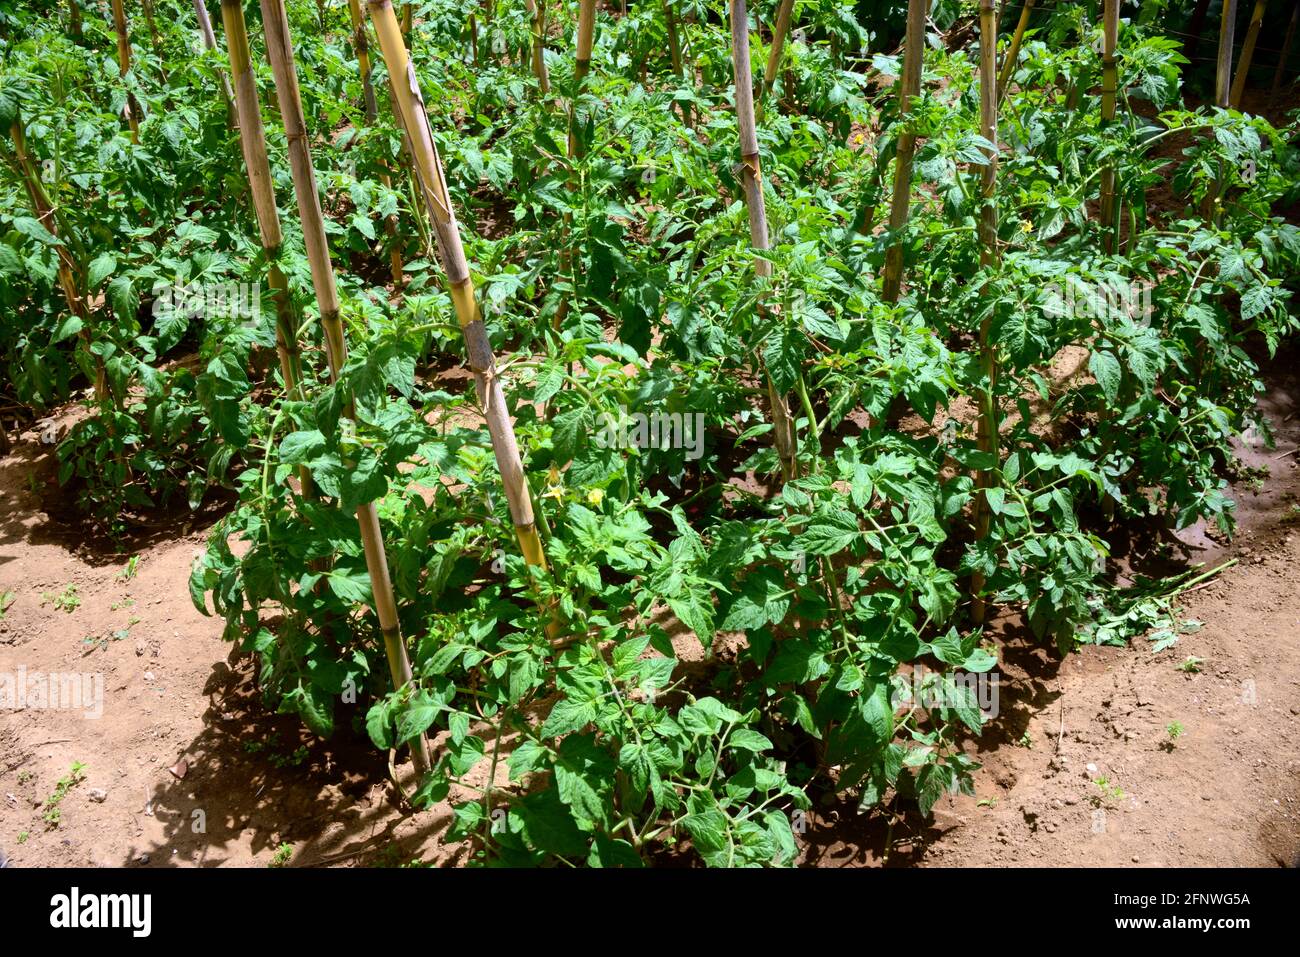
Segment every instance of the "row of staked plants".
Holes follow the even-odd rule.
[[[684,845],[710,866],[793,864],[799,855],[793,825],[825,794],[891,815],[970,788],[976,764],[962,747],[985,720],[965,676],[997,668],[985,617],[1022,613],[1033,636],[1061,651],[1116,635],[1095,625],[1112,592],[1108,539],[1128,522],[1232,527],[1231,439],[1258,422],[1259,360],[1290,336],[1300,234],[1276,212],[1297,200],[1296,127],[1185,97],[1190,66],[1162,21],[1184,22],[1189,4],[1074,3],[996,16],[993,3],[656,2],[301,2],[67,0],[0,11],[0,323],[6,416],[29,419],[75,399],[88,409],[59,444],[60,482],[110,535],[215,501],[225,510],[189,580],[196,606],[225,620],[225,638],[255,656],[263,696],[319,734],[367,734],[378,749],[409,750],[419,779],[411,803],[452,802],[450,833],[485,864],[639,866]]]

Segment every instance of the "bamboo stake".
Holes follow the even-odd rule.
[[[120,77],[125,80],[131,68],[131,50],[128,32],[128,27],[122,0],[111,0],[116,38]],[[139,132],[137,116],[138,108],[133,94],[129,90],[125,110],[133,143],[139,143]]]
[[[78,0],[69,0],[69,28],[70,34],[75,42],[80,43],[83,41],[83,30],[81,12],[80,6]]]
[[[357,58],[362,81],[365,115],[368,126],[375,126],[378,115],[377,102],[373,86],[369,49],[364,17],[359,0],[347,0],[353,28],[353,43]],[[400,286],[404,280],[402,255],[397,227],[397,218],[395,214],[384,217],[384,226],[389,242],[390,273],[394,284]],[[379,173],[380,182],[386,188],[391,188],[391,178],[387,170]]]
[[[748,16],[745,0],[730,0],[730,21],[735,100],[741,158],[740,169],[747,210],[752,248],[760,254],[770,248],[762,183],[762,171],[756,132],[748,32]],[[785,482],[798,477],[794,427],[784,396],[780,394],[764,368],[769,404],[773,420],[774,440]],[[760,277],[771,276],[771,263],[759,254],[754,261],[755,274]]]
[[[1257,0],[1253,11],[1236,70],[1236,76],[1230,92],[1230,105],[1239,110],[1256,44],[1266,10],[1268,0]]]
[[[92,352],[91,315],[77,278],[80,270],[66,242],[55,247],[58,260],[57,276],[69,309],[82,323],[78,336],[87,355],[91,357],[94,372],[93,387],[96,400],[102,407],[113,401],[108,388],[106,371],[102,357]],[[14,147],[14,155],[8,159],[18,172],[28,194],[35,217],[49,233],[57,238],[61,232],[55,208],[45,189],[35,163],[28,150],[22,118],[16,112],[10,132]],[[110,436],[115,434],[115,427],[111,421],[105,424]]]
[[[1010,77],[1014,70],[1025,32],[1035,4],[1035,0],[1025,0],[1020,16],[1001,69],[997,79],[997,86],[1000,92],[999,96],[1005,96],[1009,83]]]
[[[288,292],[287,281],[278,263],[283,239],[266,145],[263,120],[252,65],[242,0],[221,0],[221,12],[231,68],[235,78],[237,115],[241,148],[258,225],[261,244],[268,264],[268,280],[276,312],[276,347],[286,391],[297,400],[305,399],[302,389],[302,364],[297,338],[297,320]],[[298,470],[304,497],[311,497],[313,488],[309,470],[304,466]]]
[[[1280,90],[1285,73],[1286,66],[1295,35],[1297,24],[1300,19],[1300,2],[1293,2],[1293,12],[1287,27],[1278,62],[1274,75],[1271,91],[1274,96]]]
[[[685,81],[685,66],[677,18],[672,6],[673,0],[662,0],[662,8],[664,12],[666,32],[672,70],[679,83]],[[692,112],[688,104],[682,103],[680,107],[684,122],[688,128],[692,128],[693,124]]]
[[[414,68],[409,59],[395,19],[391,0],[368,0],[369,10],[405,126],[410,137],[412,160],[420,190],[436,234],[438,249],[467,352],[521,551],[527,563],[545,572],[547,567],[513,426],[485,326],[480,313],[457,222]]]
[[[1104,0],[1103,23],[1101,126],[1104,130],[1114,122],[1118,87],[1116,50],[1119,16],[1119,0]],[[1115,168],[1111,162],[1101,171],[1100,204],[1100,217],[1103,230],[1103,247],[1108,254],[1114,251],[1118,233],[1115,186]]]
[[[764,108],[774,86],[779,69],[784,45],[791,23],[794,0],[781,0],[773,33],[772,43],[770,48],[761,89],[757,97],[756,118],[758,122],[762,121]]]
[[[579,0],[579,17],[576,36],[576,49],[574,75],[574,94],[568,109],[567,155],[571,160],[581,158],[586,152],[577,132],[577,100],[581,94],[584,82],[589,70],[594,41],[596,14],[596,0]],[[552,317],[552,329],[559,335],[569,312],[570,304],[568,297],[560,300]],[[559,276],[572,275],[572,249],[566,246],[559,254],[558,270]],[[570,169],[567,185],[570,192],[576,191],[579,179],[579,171],[575,163]],[[572,226],[572,213],[565,213],[564,218],[566,233]]]
[[[158,31],[153,8],[153,0],[140,0],[154,51],[158,57],[160,76],[165,85],[168,81],[165,60],[161,37]]]
[[[996,267],[999,257],[997,246],[996,176],[998,159],[997,136],[997,115],[999,98],[996,79],[997,19],[992,0],[980,0],[980,59],[979,66],[981,135],[992,144],[982,175],[980,230],[980,269],[988,271]],[[981,321],[979,333],[981,373],[984,385],[980,398],[980,414],[977,433],[977,449],[992,456],[995,464],[998,456],[998,427],[996,401],[998,370],[996,347],[991,340],[991,316],[987,315]],[[976,540],[983,540],[989,534],[990,512],[983,491],[991,486],[992,468],[978,470],[974,481],[980,494],[974,499],[974,519]],[[987,605],[982,594],[986,577],[978,571],[971,576],[972,618],[977,625],[983,623]]]
[[[284,0],[260,0],[268,55],[272,65],[288,146],[289,158],[303,232],[322,323],[331,380],[336,382],[347,357],[339,302],[305,126]],[[396,604],[375,503],[360,504],[356,509],[373,595],[394,687],[400,690],[412,681],[411,665],[402,638]],[[412,760],[416,773],[422,777],[429,769],[428,743],[422,733],[410,741]],[[354,413],[350,403],[344,414],[351,419]]]
[[[549,75],[545,60],[545,19],[546,15],[545,0],[524,0],[532,25],[531,59],[533,72],[538,81],[542,97],[549,95],[550,89]]]
[[[1215,104],[1220,107],[1226,109],[1230,107],[1230,87],[1232,75],[1233,48],[1236,16],[1236,0],[1223,0],[1219,44],[1216,65]]]
[[[576,52],[574,72],[574,102],[570,103],[568,134],[568,155],[573,158],[581,156],[582,148],[576,133],[576,101],[581,92],[584,81],[589,71],[592,52],[594,44],[594,34],[596,15],[596,0],[580,0],[576,42]]]
[[[663,0],[662,5],[664,11],[667,39],[669,46],[670,60],[674,74],[680,79],[684,76],[684,67],[677,19],[672,7],[672,0]]]
[[[900,84],[899,111],[904,123],[913,98],[919,95],[922,73],[925,24],[928,7],[927,0],[908,0],[908,12],[905,42],[903,72]],[[895,233],[905,226],[909,216],[911,179],[916,137],[909,129],[899,134],[897,143],[894,178],[889,225],[891,232]],[[884,271],[882,296],[887,302],[896,303],[901,291],[904,246],[895,239],[887,251]]]
[[[199,32],[205,48],[210,51],[216,49],[216,40],[207,9],[205,0],[193,0],[193,5],[199,25]],[[233,100],[234,96],[230,81],[225,71],[218,68],[217,72],[221,83],[223,97],[225,102],[230,125],[234,126],[236,114]]]

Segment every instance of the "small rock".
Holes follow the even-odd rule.
[[[152,682],[155,680],[155,676],[152,671],[146,671],[143,676],[143,680],[147,682]]]
[[[170,773],[178,779],[183,779],[186,775],[188,771],[188,763],[183,757],[174,765],[168,769]]]
[[[107,797],[107,791],[101,788],[94,788],[90,790],[88,795],[90,800],[95,803],[104,803]]]
[[[1139,856],[1137,855],[1133,855],[1131,859],[1134,864],[1139,863]]]
[[[1090,773],[1096,773],[1098,769],[1096,763],[1088,763],[1086,766],[1086,770]]]

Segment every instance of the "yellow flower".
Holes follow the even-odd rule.
[[[1031,233],[1034,228],[1033,224],[1030,220],[1022,219],[1020,223],[1020,228],[1023,233]]]
[[[599,506],[602,502],[605,494],[603,489],[599,488],[593,488],[588,491],[586,496],[588,503],[594,506]]]

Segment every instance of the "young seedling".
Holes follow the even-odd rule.
[[[1182,724],[1176,720],[1166,725],[1165,731],[1168,736],[1167,740],[1161,743],[1161,747],[1168,752],[1174,751],[1176,741],[1181,737],[1184,732],[1184,728]]]
[[[1101,796],[1092,796],[1091,800],[1094,806],[1100,806],[1104,803],[1109,804],[1123,800],[1126,795],[1122,788],[1105,777],[1094,778],[1093,784],[1101,791]]]
[[[78,593],[78,587],[74,584],[69,584],[60,593],[43,592],[41,605],[52,604],[56,610],[63,611],[69,614],[74,613],[81,603],[81,599]]]
[[[128,560],[126,564],[121,571],[119,571],[115,577],[119,581],[127,582],[136,577],[138,569],[139,555],[133,555]]]
[[[1185,673],[1190,674],[1200,673],[1202,669],[1203,659],[1193,655],[1189,655],[1182,663],[1177,666],[1179,670]]]
[[[43,819],[49,829],[58,827],[61,820],[61,803],[71,789],[84,780],[84,770],[85,766],[82,762],[74,761],[71,766],[69,774],[58,781],[53,792],[47,798],[44,804]]]
[[[276,868],[281,868],[286,866],[292,857],[293,849],[291,844],[284,842],[279,845],[267,867]]]

